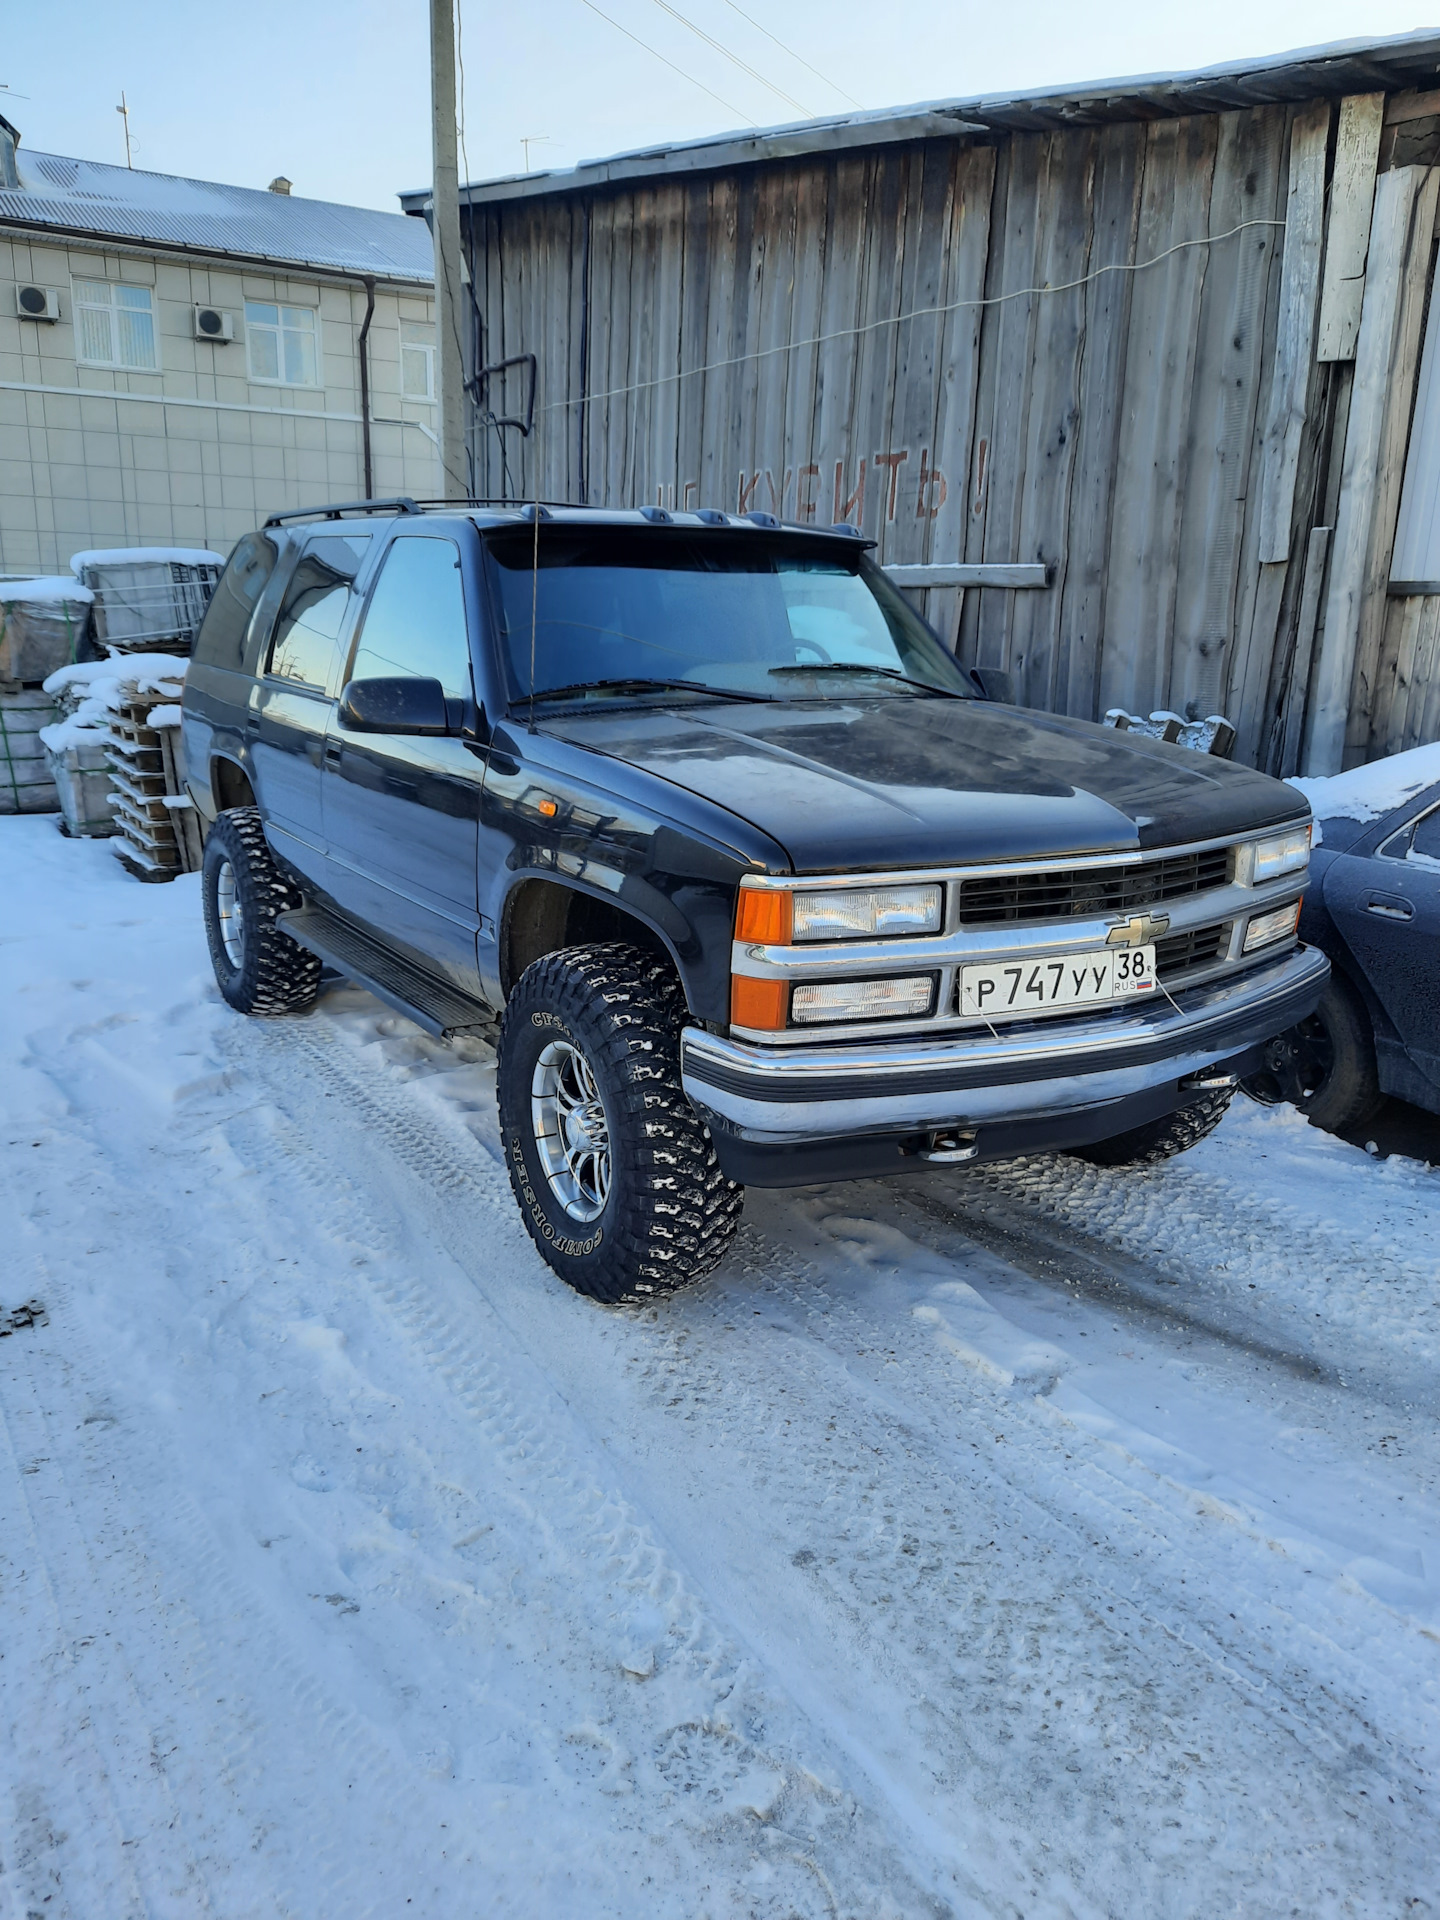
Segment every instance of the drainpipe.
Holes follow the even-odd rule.
[[[374,497],[368,350],[368,335],[375,308],[375,279],[366,275],[362,282],[366,292],[367,304],[357,343],[363,459],[363,497],[368,500]]]

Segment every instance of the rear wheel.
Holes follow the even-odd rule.
[[[1379,1085],[1372,1026],[1363,1001],[1347,981],[1333,972],[1314,1014],[1267,1043],[1263,1067],[1243,1081],[1244,1090],[1262,1104],[1292,1103],[1316,1125],[1330,1131],[1361,1125],[1375,1113],[1384,1098]]]
[[[210,953],[220,991],[230,1006],[245,1014],[276,1015],[303,1010],[313,1003],[320,987],[321,961],[274,925],[277,914],[302,905],[300,893],[273,862],[256,808],[222,810],[207,836],[202,871],[202,901]]]
[[[744,1191],[722,1173],[707,1129],[684,1095],[680,1080],[679,1035],[685,1012],[680,985],[665,961],[624,944],[571,947],[540,958],[524,973],[505,1010],[499,1049],[497,1087],[507,1170],[525,1223],[543,1258],[575,1290],[606,1303],[660,1296],[702,1276],[720,1260],[738,1225]]]
[[[1224,1117],[1233,1095],[1233,1086],[1211,1091],[1201,1099],[1158,1119],[1105,1140],[1072,1150],[1077,1156],[1105,1168],[1156,1164],[1184,1152],[1212,1133]]]

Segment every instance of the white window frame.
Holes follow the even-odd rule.
[[[154,291],[149,286],[74,276],[71,283],[72,315],[77,365],[99,367],[120,371],[150,373],[160,373],[160,336]],[[153,358],[147,364],[118,358],[121,335],[117,319],[116,290],[145,295],[146,306],[130,310],[146,312],[149,317]],[[103,313],[108,316],[110,356],[103,358],[84,352],[84,324],[81,318],[82,313]],[[104,302],[81,294],[81,289],[94,289],[105,286],[109,298]]]
[[[437,347],[434,322],[402,321],[400,325],[400,387],[402,400],[420,404],[434,404],[436,397],[435,366]],[[425,359],[426,379],[426,391],[422,394],[411,393],[405,386],[406,354],[422,353]],[[428,326],[432,337],[426,342],[406,341],[405,331],[408,326]]]
[[[319,310],[285,301],[246,299],[244,303],[247,373],[250,384],[282,388],[293,391],[323,391],[321,321]],[[286,313],[309,313],[312,323],[310,333],[314,354],[315,378],[310,381],[292,381],[284,377],[284,335],[287,330],[284,319]],[[253,337],[262,333],[275,337],[278,377],[256,373],[252,347]],[[254,307],[273,307],[278,315],[276,324],[251,319]],[[302,329],[287,329],[298,333]]]

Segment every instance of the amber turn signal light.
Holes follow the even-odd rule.
[[[742,886],[739,892],[736,920],[736,939],[742,942],[769,945],[790,945],[792,933],[792,895],[786,891],[774,891]]]
[[[789,985],[784,979],[761,979],[734,975],[731,984],[731,1020],[734,1025],[758,1031],[779,1031],[785,1028],[787,1021]]]

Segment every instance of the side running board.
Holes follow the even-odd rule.
[[[312,906],[277,915],[276,925],[320,959],[410,1019],[435,1038],[446,1039],[461,1035],[494,1042],[498,1035],[499,1021],[491,1010],[394,955],[354,927]]]

